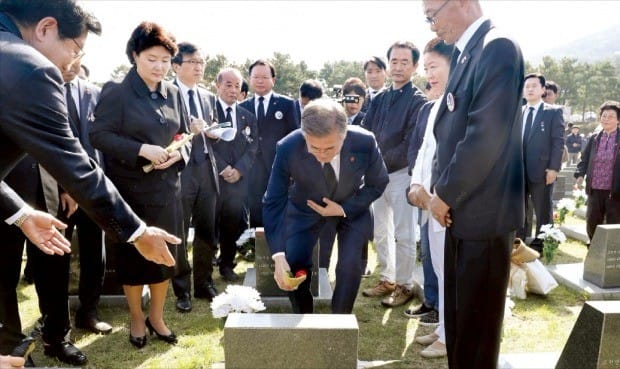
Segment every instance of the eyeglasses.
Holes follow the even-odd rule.
[[[74,55],[74,59],[81,59],[85,54],[85,53],[82,47],[73,37],[72,40],[79,49],[79,52],[72,51],[72,52]]]
[[[206,63],[202,60],[184,60],[180,63],[188,63],[192,65],[193,66],[199,65],[200,66],[204,66],[205,64]]]
[[[436,23],[436,17],[443,8],[447,5],[450,0],[446,0],[431,16],[426,16],[425,21],[430,24],[433,25]]]

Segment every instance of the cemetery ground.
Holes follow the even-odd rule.
[[[223,337],[224,333],[224,320],[212,317],[209,303],[205,300],[193,299],[193,312],[186,314],[175,311],[175,297],[170,287],[165,310],[165,318],[169,328],[176,332],[179,337],[178,345],[172,346],[150,335],[147,346],[139,350],[128,344],[129,318],[126,307],[101,307],[99,314],[101,319],[113,325],[113,332],[106,336],[93,334],[77,329],[72,330],[72,337],[76,345],[88,356],[89,362],[85,368],[211,368],[212,363],[224,361]],[[396,361],[380,367],[385,369],[436,368],[448,368],[446,359],[424,359],[418,354],[425,347],[413,341],[415,336],[430,333],[434,328],[419,326],[416,319],[409,319],[403,313],[408,306],[386,309],[380,305],[380,300],[363,297],[360,290],[376,284],[378,277],[376,271],[372,276],[363,279],[354,310],[359,326],[359,361]],[[501,353],[561,352],[583,305],[585,297],[561,285],[545,296],[529,294],[525,300],[513,299],[515,305],[510,316],[505,319]],[[25,332],[30,332],[39,316],[35,286],[20,283],[18,292],[22,322]],[[587,250],[582,242],[570,240],[561,245],[553,262],[558,264],[583,262]],[[44,355],[40,340],[32,356],[38,366],[68,366]],[[224,291],[226,285],[215,269],[214,276],[217,287],[220,292]],[[246,269],[253,265],[239,259],[238,273],[243,277]],[[287,309],[268,308],[265,312],[291,312]],[[369,265],[374,265],[375,255],[371,247]],[[329,313],[328,306],[317,309],[316,313]],[[569,217],[567,224],[583,221]],[[330,276],[332,283],[334,278],[332,261]],[[273,347],[274,354],[278,354],[278,347]],[[410,304],[417,305],[420,301],[415,300]],[[70,315],[73,322],[73,310]]]

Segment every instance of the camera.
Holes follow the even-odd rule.
[[[359,103],[359,101],[360,97],[356,95],[345,95],[343,98],[343,102],[346,103]]]

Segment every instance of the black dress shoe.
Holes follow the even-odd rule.
[[[186,313],[191,312],[192,308],[192,304],[191,299],[189,296],[182,296],[184,297],[180,297],[177,299],[176,306],[177,310],[183,313]]]
[[[87,357],[76,347],[72,343],[68,341],[59,342],[50,344],[44,343],[44,354],[47,356],[54,357],[63,362],[71,365],[80,366],[84,364],[88,361]]]
[[[35,349],[36,344],[35,343],[35,339],[31,337],[25,337],[13,350],[10,355],[18,357],[23,357],[27,361],[31,352]]]
[[[239,277],[234,271],[232,268],[227,267],[225,268],[220,269],[220,274],[224,280],[229,282],[233,282],[238,281]]]
[[[24,367],[32,367],[32,368],[36,367],[36,365],[32,358],[32,356],[28,356],[25,361]]]
[[[112,326],[106,322],[100,321],[95,317],[84,318],[84,319],[76,317],[75,322],[76,327],[82,329],[88,330],[94,333],[106,335],[112,332]]]
[[[195,288],[195,291],[194,296],[197,298],[203,298],[212,301],[214,297],[218,295],[218,292],[213,283],[208,283],[200,287]]]
[[[149,331],[150,335],[156,334],[157,338],[171,344],[175,344],[178,342],[177,337],[171,330],[171,333],[167,335],[163,335],[156,331],[151,324],[149,318],[147,318],[145,322],[146,327]]]

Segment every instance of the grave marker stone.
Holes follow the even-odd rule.
[[[609,288],[620,287],[620,224],[607,224],[598,226],[592,239],[588,253],[584,262],[584,270],[583,279],[603,288]]]

